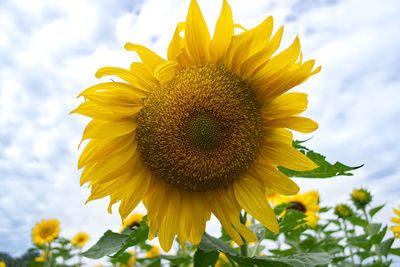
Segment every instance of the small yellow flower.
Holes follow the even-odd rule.
[[[60,229],[59,226],[60,222],[56,219],[51,219],[47,220],[43,220],[39,223],[36,223],[36,225],[32,230],[32,238],[34,243],[40,246],[44,245],[44,244],[52,241],[56,238],[58,237]]]
[[[103,267],[103,265],[99,264],[101,265],[96,265],[92,267]]]
[[[160,255],[160,250],[157,246],[153,246],[150,250],[146,252],[146,258],[153,258],[159,255]]]
[[[85,243],[89,240],[89,235],[85,233],[79,232],[81,233],[79,233],[75,236],[73,238],[71,242],[72,245],[76,245],[82,247],[86,244]]]
[[[352,197],[355,199],[362,201],[365,200],[366,196],[367,195],[363,192],[359,190],[355,189],[354,189],[352,193]]]
[[[5,262],[1,261],[0,262],[0,267],[6,267],[6,266]]]
[[[281,196],[278,192],[273,191],[269,190],[266,190],[266,197],[269,202],[273,205],[276,205],[276,203]]]
[[[40,257],[36,257],[34,260],[34,261],[39,262],[45,262],[47,258],[47,257],[51,255],[51,252],[46,251],[48,250],[44,250],[43,249],[42,254]]]
[[[393,238],[400,238],[400,204],[398,210],[394,208],[393,209],[394,213],[398,216],[399,216],[398,218],[394,217],[391,218],[391,222],[398,224],[397,226],[394,226],[389,229],[395,234],[395,237]]]
[[[286,209],[294,209],[303,212],[307,217],[305,218],[306,224],[311,227],[315,227],[320,217],[316,214],[320,209],[318,202],[319,202],[319,195],[317,191],[312,191],[302,194],[297,194],[293,196],[283,196],[276,200],[276,206],[281,205],[279,204],[286,203],[293,205]]]

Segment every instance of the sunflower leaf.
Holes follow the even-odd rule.
[[[290,177],[315,178],[327,178],[334,177],[342,175],[347,176],[351,176],[354,174],[349,171],[352,171],[362,167],[363,165],[352,167],[343,164],[339,162],[332,164],[326,161],[326,157],[309,149],[301,144],[306,141],[293,141],[293,147],[294,147],[304,154],[320,167],[310,171],[296,171],[292,170],[279,166],[278,168],[281,172]]]
[[[213,266],[215,265],[217,261],[219,256],[219,252],[215,250],[208,252],[206,252],[198,248],[195,253],[194,256],[194,267],[204,267]]]
[[[121,249],[124,246],[125,240],[130,236],[126,235],[117,233],[110,231],[112,230],[107,230],[104,234],[97,242],[97,243],[86,251],[82,253],[82,256],[93,259],[98,259],[115,252]]]
[[[236,255],[238,254],[234,249],[224,242],[207,234],[208,233],[204,233],[202,237],[201,241],[199,245],[199,248],[205,252],[219,251],[225,253]]]

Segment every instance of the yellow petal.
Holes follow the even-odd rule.
[[[264,127],[267,128],[287,128],[303,133],[309,133],[314,131],[318,128],[318,124],[312,120],[308,118],[296,116],[297,117],[289,117],[281,118],[265,121],[264,122]]]
[[[141,59],[143,63],[148,69],[151,73],[153,73],[157,66],[161,64],[165,63],[165,60],[149,49],[143,46],[139,45],[132,44],[128,42],[128,43],[125,44],[125,49],[129,51],[134,51],[138,54]]]
[[[260,50],[247,59],[241,66],[240,69],[240,73],[243,80],[245,80],[250,77],[251,77],[255,70],[263,63],[267,62],[270,58],[276,51],[279,47],[283,33],[283,25],[277,32],[271,40]]]
[[[128,120],[119,122],[113,122],[97,120],[95,119],[89,122],[84,131],[82,141],[91,138],[109,138],[121,136],[128,134],[136,130],[137,124],[132,118]]]
[[[318,167],[315,163],[302,153],[294,148],[290,145],[280,142],[265,142],[262,146],[260,153],[267,159],[279,165],[292,170],[299,171],[307,171],[312,170]]]
[[[256,179],[242,177],[235,181],[233,185],[235,196],[240,206],[252,216],[270,230],[275,233],[279,233],[279,226],[275,214],[267,200],[266,200],[264,187]]]
[[[294,92],[292,93],[287,93],[280,96],[276,98],[262,108],[262,116],[267,119],[294,116],[299,114],[306,110],[307,106],[307,94]]]
[[[232,12],[230,7],[226,0],[224,0],[221,12],[217,22],[215,30],[213,39],[211,40],[210,47],[210,54],[213,64],[217,64],[219,60],[226,52],[230,44],[234,31],[232,15]]]
[[[173,61],[169,61],[164,64],[158,66],[155,71],[155,77],[159,80],[161,84],[163,84],[171,80],[175,75],[178,70],[178,68],[179,64],[177,62]]]
[[[184,40],[180,35],[180,34],[185,28],[185,22],[179,22],[177,26],[172,39],[170,43],[168,48],[167,57],[169,61],[176,60],[177,55],[180,53],[184,45]]]
[[[179,213],[181,209],[180,206],[181,201],[180,198],[180,193],[177,189],[173,188],[169,194],[168,202],[166,205],[167,211],[163,220],[160,227],[159,234],[159,241],[161,246],[164,251],[169,251],[171,247],[176,233],[177,233],[177,229],[179,225],[176,220],[180,215]]]
[[[78,97],[82,96],[87,97],[85,96],[96,95],[92,93],[107,91],[112,92],[114,95],[114,92],[117,96],[119,93],[126,94],[128,98],[133,98],[142,97],[142,98],[148,94],[152,89],[150,86],[150,88],[145,85],[143,86],[138,84],[134,85],[118,82],[108,82],[106,83],[102,83],[92,86],[88,88],[78,95]]]
[[[296,37],[293,43],[285,50],[277,55],[273,57],[249,79],[250,86],[254,88],[260,88],[259,90],[263,91],[266,86],[273,80],[276,79],[276,75],[281,71],[290,68],[295,62],[298,58],[300,53],[300,42],[298,37]]]
[[[76,113],[96,119],[103,120],[114,121],[118,121],[125,120],[129,117],[123,116],[121,116],[111,111],[104,108],[104,106],[98,104],[91,101],[86,101],[82,103],[76,108],[76,109],[70,112],[70,114]],[[135,113],[139,112],[141,108],[137,109],[139,110],[132,112]]]
[[[278,128],[276,129],[264,129],[264,139],[269,142],[274,141],[282,142],[287,144],[292,145],[293,135],[291,131],[287,130],[287,129]]]
[[[243,36],[240,43],[237,47],[233,53],[232,62],[232,68],[233,72],[238,73],[240,72],[240,68],[242,63],[250,57],[258,52],[264,48],[267,44],[271,35],[273,26],[273,18],[270,16],[261,23],[261,24],[254,28],[237,36]]]
[[[268,166],[268,165],[258,161],[255,161],[250,171],[252,176],[257,179],[261,182],[269,189],[279,193],[283,195],[293,195],[299,192],[300,189],[297,184],[288,177],[279,171],[274,167]]]
[[[190,4],[188,13],[186,21],[184,42],[188,52],[192,59],[194,64],[205,64],[210,60],[209,51],[210,37],[208,29],[205,21],[196,0],[192,0]]]
[[[400,216],[400,209],[398,210],[394,208],[393,207],[393,211],[399,216]]]
[[[122,200],[119,208],[119,212],[123,221],[140,202],[144,196],[147,192],[150,182],[150,172],[147,168],[143,166],[132,179],[136,183],[131,183],[129,187],[131,191],[130,196]]]

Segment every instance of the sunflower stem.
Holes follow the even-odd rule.
[[[363,207],[362,210],[366,220],[368,222],[367,231],[369,236],[371,236],[373,235],[372,224],[371,226],[372,221],[371,221],[370,220],[365,207]],[[374,247],[375,247],[375,251],[378,257],[380,262],[382,262],[383,261],[382,256],[381,249],[380,251],[380,246],[375,244]],[[372,217],[371,219],[372,220]]]
[[[241,236],[243,243],[244,244],[240,246],[240,250],[241,256],[243,256],[247,257],[248,255],[248,244],[246,240]],[[247,218],[247,212],[244,212],[244,215],[240,214],[240,222],[244,225],[246,224]]]
[[[347,227],[347,225],[344,219],[342,219],[343,227],[345,236],[348,244],[349,244],[348,248],[349,248],[351,264],[353,266],[355,266],[354,261],[354,257],[352,247],[349,242],[349,237]]]

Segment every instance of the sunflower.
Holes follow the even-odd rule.
[[[317,191],[312,191],[302,194],[297,194],[293,196],[283,196],[276,200],[276,206],[285,203],[292,204],[286,209],[292,209],[300,211],[304,213],[307,217],[305,216],[306,224],[312,227],[315,227],[320,217],[316,214],[320,209],[318,202],[319,202],[319,195]]]
[[[86,244],[85,243],[89,240],[89,235],[85,233],[80,232],[76,235],[74,236],[71,242],[72,245],[76,245],[82,247]]]
[[[47,220],[43,220],[39,223],[36,223],[36,225],[32,230],[32,238],[34,243],[40,246],[45,245],[43,244],[53,241],[56,237],[57,239],[60,230],[59,226],[60,222],[56,219],[51,219]]]
[[[160,255],[160,250],[157,246],[153,246],[151,249],[146,252],[146,258],[153,258],[159,255]]]
[[[0,267],[6,267],[6,266],[5,262],[1,261],[0,262]]]
[[[391,218],[391,222],[398,224],[397,226],[394,226],[389,229],[395,234],[395,237],[393,238],[400,238],[400,205],[398,209],[393,208],[394,213],[398,216],[399,216],[398,218],[394,217]]]
[[[273,35],[273,18],[269,17],[256,27],[234,35],[234,27],[245,29],[233,23],[230,6],[224,1],[212,40],[197,2],[192,0],[190,4],[186,22],[178,23],[169,46],[166,60],[143,46],[127,43],[125,48],[138,54],[142,61],[132,63],[129,70],[113,67],[102,68],[95,74],[98,78],[108,75],[114,75],[125,81],[101,83],[88,88],[79,95],[86,99],[74,112],[93,118],[85,128],[82,141],[90,139],[78,161],[78,167],[84,169],[81,175],[81,184],[90,183],[91,193],[88,201],[110,196],[109,213],[113,204],[120,201],[119,212],[123,221],[142,200],[148,211],[149,239],[155,238],[157,231],[162,249],[168,252],[176,234],[182,246],[187,240],[194,244],[198,244],[212,213],[217,217],[226,231],[237,244],[243,244],[240,235],[249,241],[256,241],[255,235],[246,227],[240,223],[239,216],[242,208],[273,232],[278,232],[279,227],[274,213],[265,197],[265,188],[286,195],[296,194],[299,188],[292,180],[277,170],[277,165],[298,171],[313,170],[317,165],[292,146],[292,134],[290,129],[305,133],[313,132],[318,126],[314,121],[297,115],[307,108],[307,94],[285,92],[306,80],[321,69],[313,70],[314,60],[303,62],[298,36],[285,51],[276,54],[283,32],[283,26]]]

